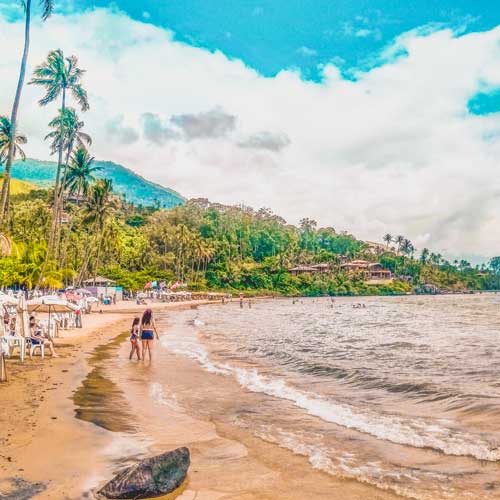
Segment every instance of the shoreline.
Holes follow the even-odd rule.
[[[129,329],[131,319],[146,307],[123,301],[115,306],[106,306],[102,313],[97,312],[84,316],[84,328],[61,332],[56,341],[59,357],[53,359],[49,354],[43,361],[39,356],[27,357],[23,365],[17,357],[7,361],[8,382],[0,384],[0,398],[2,402],[0,419],[0,493],[7,495],[6,499],[16,500],[15,492],[34,492],[33,498],[62,498],[61,493],[71,498],[79,499],[81,491],[75,484],[78,477],[93,473],[87,462],[97,458],[97,451],[110,440],[94,425],[76,419],[72,395],[90,371],[89,359],[94,349],[106,344],[119,334]],[[209,301],[195,301],[187,303],[160,303],[148,304],[154,311],[180,309]],[[78,459],[67,448],[76,442],[78,443]],[[54,487],[58,494],[53,493]]]
[[[64,332],[58,340],[61,358],[29,359],[22,365],[13,361],[8,363],[10,382],[0,385],[0,393],[6,409],[0,413],[0,491],[7,500],[14,500],[21,491],[25,498],[76,500],[80,498],[92,498],[90,490],[112,477],[113,472],[123,466],[123,460],[139,452],[128,450],[126,436],[108,431],[91,422],[76,418],[73,397],[76,391],[88,377],[94,366],[90,360],[97,349],[116,343],[115,350],[122,358],[128,347],[127,342],[116,342],[116,338],[128,329],[131,317],[145,307],[121,303],[120,307],[86,317],[88,323],[83,330]],[[139,443],[140,453],[150,453],[155,447],[168,445],[172,448],[187,444],[192,453],[192,464],[188,480],[178,491],[167,497],[181,500],[256,499],[303,499],[305,494],[310,498],[394,500],[400,496],[354,480],[338,478],[314,469],[307,458],[255,437],[244,430],[166,407],[162,416],[169,424],[168,429],[161,427],[160,445],[153,438]],[[170,369],[193,375],[186,384],[200,376],[192,361],[173,356],[173,364]],[[173,311],[215,302],[195,301],[184,303],[156,303],[152,308],[156,311]],[[134,381],[121,370],[106,367],[107,375],[124,377],[117,385],[129,382],[129,409],[134,397]],[[154,418],[156,410],[145,403],[141,412]],[[174,381],[172,391],[183,388]]]

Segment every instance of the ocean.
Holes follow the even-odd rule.
[[[209,382],[174,393],[158,371],[150,386],[149,396],[201,417],[244,429],[257,438],[287,449],[308,459],[311,467],[333,475],[354,479],[415,499],[481,499],[500,498],[500,294],[358,298],[277,299],[247,302],[240,308],[238,301],[160,315],[157,319],[165,332],[158,347],[161,352],[191,360],[206,372]]]

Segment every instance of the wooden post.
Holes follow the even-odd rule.
[[[6,382],[7,380],[7,373],[6,368],[5,359],[3,351],[0,354],[0,382]]]

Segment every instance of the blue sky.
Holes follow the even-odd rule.
[[[175,32],[175,38],[192,45],[222,51],[228,56],[242,59],[247,64],[267,76],[273,76],[284,68],[299,67],[305,79],[318,79],[318,66],[333,61],[345,71],[368,64],[379,51],[401,33],[426,25],[449,26],[464,32],[488,30],[500,23],[500,3],[489,0],[429,0],[411,1],[389,0],[153,0],[108,2],[104,0],[75,0],[75,9],[115,5],[133,18],[171,29]]]

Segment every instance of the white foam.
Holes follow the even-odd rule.
[[[211,361],[207,352],[192,336],[186,335],[182,337],[174,337],[171,335],[162,337],[161,344],[172,352],[196,360],[203,368],[212,373],[224,375],[231,375],[231,368],[227,365],[218,364]]]
[[[293,434],[271,424],[264,426],[255,432],[256,436],[266,441],[277,444],[292,451],[296,454],[307,457],[313,468],[340,477],[355,479],[360,482],[372,485],[384,490],[392,490],[400,496],[414,500],[433,500],[437,498],[457,498],[453,493],[449,494],[441,485],[450,479],[442,474],[429,473],[428,471],[419,471],[420,477],[405,469],[386,470],[381,462],[366,462],[357,458],[354,454],[325,446],[322,440],[316,436],[313,442],[305,442],[303,437]],[[430,492],[417,492],[414,487],[419,482],[429,478],[435,479],[439,481]],[[310,440],[311,435],[305,439]]]
[[[356,409],[347,405],[323,399],[318,396],[305,393],[292,387],[282,380],[264,377],[253,370],[246,370],[235,367],[234,372],[239,383],[251,391],[263,393],[293,402],[296,406],[305,410],[310,414],[331,423],[363,432],[384,440],[398,444],[407,445],[419,448],[432,448],[449,455],[466,456],[472,456],[481,460],[496,461],[500,459],[500,450],[494,448],[487,442],[471,434],[459,432],[435,424],[429,424],[422,420],[416,419],[403,419],[397,416],[376,414],[367,410],[363,413]]]
[[[173,410],[179,410],[179,406],[175,394],[166,395],[164,389],[161,384],[157,382],[150,383],[150,390],[149,392],[152,399],[158,403],[169,408]]]
[[[265,394],[292,402],[296,406],[325,421],[344,427],[356,430],[393,443],[420,448],[430,448],[449,455],[462,456],[471,456],[480,460],[495,461],[500,460],[500,450],[477,435],[456,431],[447,427],[428,422],[422,419],[407,419],[394,415],[376,413],[367,409],[360,409],[341,403],[325,399],[317,395],[304,392],[291,386],[281,379],[261,376],[256,370],[250,370],[211,361],[207,352],[194,335],[187,334],[182,336],[166,336],[162,338],[162,344],[175,353],[195,360],[205,369],[214,374],[235,376],[240,385],[253,392]]]

